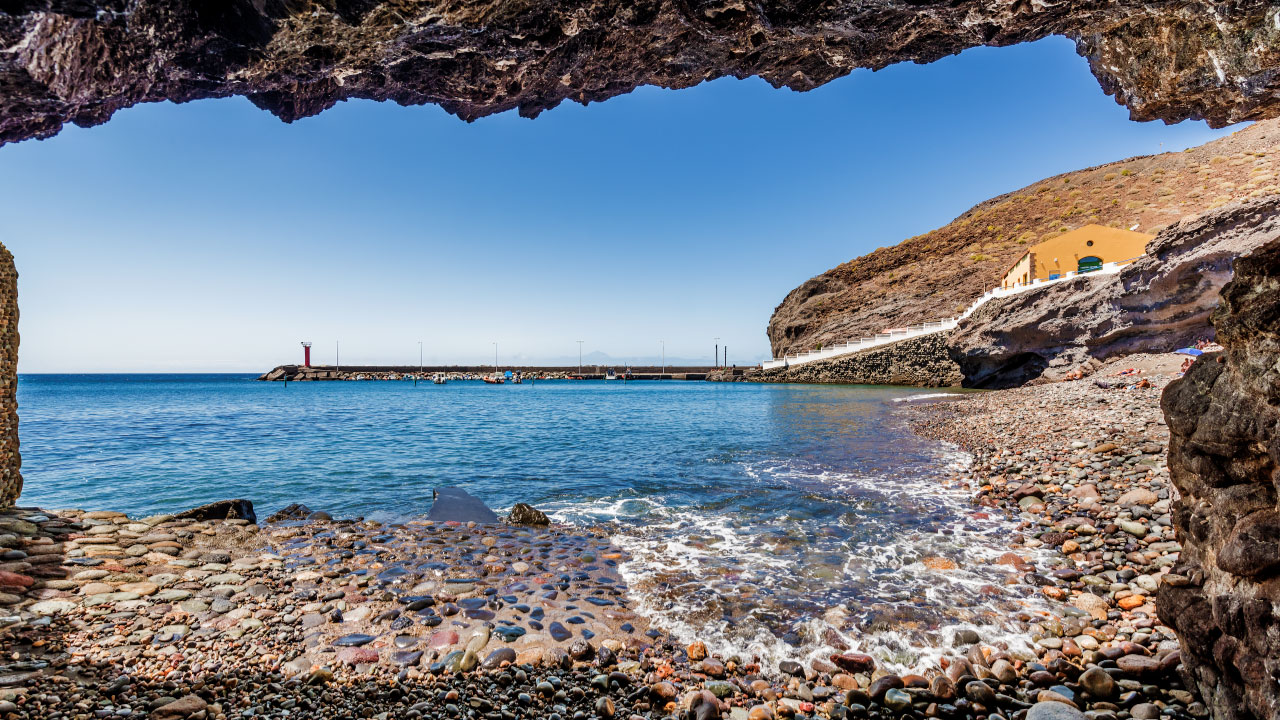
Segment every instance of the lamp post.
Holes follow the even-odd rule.
[[[498,343],[493,341],[494,353],[494,363],[495,377],[498,369]]]
[[[335,370],[340,370],[340,341],[335,341]]]
[[[715,360],[712,367],[719,367],[719,361],[720,357],[719,352],[719,345],[720,337],[714,338],[716,344],[715,347]]]
[[[579,340],[575,341],[579,344],[579,367],[578,365],[579,372],[579,376],[583,375],[582,374],[582,352],[583,340]]]
[[[419,365],[419,371],[418,376],[415,380],[415,386],[417,383],[418,379],[420,379],[423,373],[423,342],[418,340],[420,360]]]
[[[662,369],[660,375],[665,376],[665,340],[660,340],[662,351]]]

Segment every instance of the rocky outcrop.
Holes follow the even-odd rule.
[[[1053,379],[1089,360],[1141,352],[1166,352],[1214,335],[1209,316],[1218,302],[1218,291],[1232,278],[1232,260],[1280,237],[1280,194],[1231,204],[1169,227],[1156,236],[1147,249],[1147,255],[1113,275],[1087,276],[989,302],[961,324],[950,340],[950,352],[964,373],[966,385],[976,387],[1008,387],[1043,377]]]
[[[17,293],[17,273],[13,257],[4,245],[0,243],[0,508],[12,506],[21,493],[23,483],[18,429],[17,382],[17,368],[19,343]]]
[[[1224,288],[1213,320],[1225,351],[1201,357],[1182,379],[1168,386],[1162,402],[1170,432],[1169,463],[1171,478],[1181,496],[1174,509],[1174,523],[1184,551],[1157,596],[1159,617],[1178,631],[1186,680],[1195,687],[1218,720],[1270,719],[1280,716],[1280,529],[1277,485],[1280,481],[1280,240],[1273,240],[1253,254],[1235,262],[1235,279]]]
[[[963,378],[959,367],[950,358],[948,352],[948,333],[938,333],[901,341],[877,348],[788,368],[781,368],[753,373],[749,380],[763,382],[856,384],[931,387],[959,386]]]
[[[872,252],[824,272],[791,291],[775,309],[767,329],[774,358],[883,332],[887,329],[956,316],[987,291],[999,285],[1005,271],[1033,245],[1090,223],[1124,229],[1136,226],[1151,235],[1180,220],[1193,217],[1230,203],[1280,191],[1280,121],[1265,121],[1187,151],[1130,158],[1045,179],[974,206],[947,225]],[[880,238],[866,238],[863,244],[881,244]]]
[[[252,524],[256,524],[257,518],[251,501],[244,499],[231,499],[211,503],[176,514],[173,518],[181,520],[185,519],[198,521],[239,519],[246,520]]]
[[[929,62],[973,46],[1002,46],[1057,35],[1072,37],[1105,90],[1140,120],[1205,118],[1215,125],[1276,116],[1280,104],[1280,24],[1269,0],[1121,0],[1117,2],[946,2],[841,0],[829,3],[633,0],[443,2],[439,0],[385,0],[177,2],[173,0],[15,0],[0,7],[0,142],[51,136],[68,122],[87,127],[104,122],[117,110],[139,103],[242,95],[287,121],[316,114],[347,98],[389,99],[406,105],[433,103],[467,120],[511,109],[531,117],[566,100],[600,101],[645,85],[686,88],[712,78],[759,76],[776,86],[806,91],[859,68],[880,68],[901,61]]]
[[[515,503],[506,521],[510,524],[519,525],[533,525],[538,526],[551,524],[548,516],[543,512],[526,503]]]

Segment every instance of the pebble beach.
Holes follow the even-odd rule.
[[[0,514],[0,718],[383,718],[735,718],[973,718],[1051,720],[1203,717],[1206,710],[1179,684],[1177,639],[1155,616],[1152,594],[1177,558],[1159,396],[1171,373],[1104,381],[1102,370],[1096,378],[903,405],[916,434],[959,447],[973,459],[939,481],[970,492],[977,512],[1005,515],[1019,527],[1001,558],[1006,592],[1026,600],[1008,619],[1023,631],[1022,643],[953,630],[936,666],[917,674],[897,674],[881,659],[834,645],[825,659],[778,662],[721,653],[714,643],[675,638],[641,614],[619,568],[632,559],[604,530],[581,526],[337,520],[301,509],[255,524],[247,520],[20,508]]]

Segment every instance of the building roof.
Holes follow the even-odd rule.
[[[1134,231],[1109,227],[1097,224],[1089,224],[1081,227],[1032,246],[1029,252],[1038,252],[1050,245],[1057,245],[1061,243],[1084,242],[1089,240],[1100,241],[1105,241],[1111,244],[1140,242],[1144,245],[1155,236]]]
[[[1145,245],[1155,236],[1134,231],[1109,227],[1097,224],[1088,224],[1077,229],[1064,233],[1032,246],[1007,267],[1001,277],[1005,278],[1029,253],[1042,253],[1066,246],[1085,245],[1090,241],[1097,243],[1101,248],[1129,248],[1128,252],[1133,254],[1128,257],[1104,260],[1107,262],[1124,261],[1143,254]]]

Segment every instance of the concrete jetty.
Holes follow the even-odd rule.
[[[438,374],[457,379],[469,376],[477,378],[487,375],[502,375],[508,371],[521,375],[525,380],[538,379],[561,379],[604,380],[612,370],[618,378],[629,370],[628,380],[706,380],[708,375],[724,369],[710,366],[623,366],[583,365],[580,373],[578,366],[500,366],[484,365],[462,366],[369,366],[365,365],[339,366],[317,365],[306,367],[299,365],[280,365],[257,379],[264,381],[411,380],[415,378],[428,379]]]

